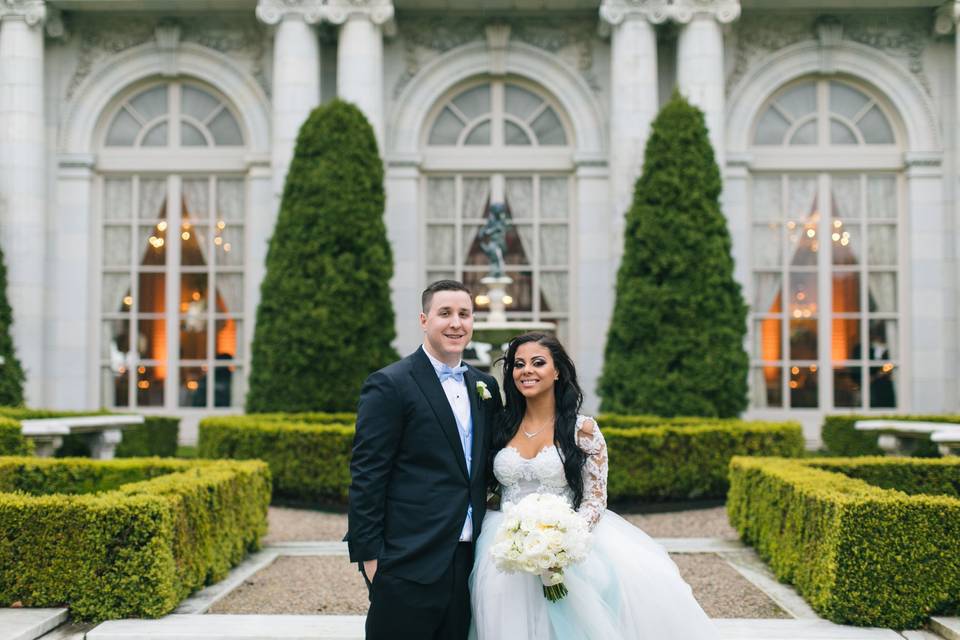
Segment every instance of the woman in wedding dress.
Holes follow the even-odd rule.
[[[488,511],[476,547],[476,557],[470,583],[473,618],[470,637],[482,640],[713,640],[719,636],[665,550],[644,533],[606,508],[607,450],[601,430],[593,419],[578,414],[583,399],[572,361],[555,337],[531,332],[511,340],[504,361],[505,415],[492,444],[492,473],[501,492],[502,502],[517,502],[529,493],[547,493],[564,496],[591,528],[591,550],[586,560],[563,571],[568,595],[553,604],[544,597],[540,577],[526,573],[506,574],[497,569],[489,552],[503,516],[499,511]]]

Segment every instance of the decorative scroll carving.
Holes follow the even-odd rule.
[[[7,17],[13,17],[23,19],[29,26],[36,26],[44,22],[47,16],[47,9],[44,0],[0,0],[0,19]]]
[[[384,25],[393,19],[394,13],[394,8],[392,0],[328,0],[323,13],[325,19],[335,24],[342,24],[350,17],[354,15],[360,15],[367,16],[374,24]]]
[[[179,42],[189,42],[219,51],[244,64],[249,72],[268,95],[270,88],[265,76],[264,59],[268,41],[266,29],[251,16],[195,16],[182,21],[131,16],[107,16],[80,13],[71,16],[71,32],[79,38],[79,50],[77,66],[67,88],[67,98],[71,97],[95,66],[111,56],[154,40],[162,47],[167,46],[176,47]],[[174,35],[174,29],[179,32],[179,40]]]
[[[405,58],[406,68],[394,87],[393,95],[397,97],[427,61],[451,49],[476,41],[488,41],[487,28],[493,24],[474,18],[452,18],[441,15],[431,16],[405,16],[400,26]],[[524,43],[553,53],[578,70],[594,91],[600,91],[600,85],[593,73],[593,50],[597,40],[595,21],[545,17],[536,19],[519,18],[495,24],[509,27],[509,40]]]
[[[309,24],[318,24],[324,17],[324,0],[259,0],[256,9],[256,17],[265,24],[276,25],[289,15],[296,15],[301,17]]]
[[[684,24],[690,22],[695,15],[709,15],[723,23],[734,22],[741,14],[740,0],[603,0],[600,9],[600,14],[604,21],[612,25],[620,24],[627,16],[633,15],[640,16],[655,24],[671,21]]]
[[[956,0],[951,0],[937,9],[934,26],[934,31],[936,35],[948,35],[954,32],[955,26],[960,20],[960,1]]]
[[[352,15],[364,15],[377,25],[383,25],[392,20],[394,13],[393,0],[259,0],[256,10],[257,18],[268,25],[276,25],[286,17],[292,15],[299,16],[309,24],[317,24],[323,21],[341,25]]]
[[[879,12],[823,16],[813,12],[783,14],[779,13],[749,13],[732,26],[735,44],[734,67],[726,82],[728,91],[735,87],[752,65],[785,47],[804,41],[818,41],[825,51],[837,46],[841,40],[856,42],[876,49],[903,64],[929,94],[930,84],[924,68],[923,53],[931,40],[928,11],[900,11],[896,12]],[[824,62],[829,66],[831,61],[828,55]]]

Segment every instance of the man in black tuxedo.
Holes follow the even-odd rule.
[[[470,292],[461,282],[446,280],[433,283],[423,293],[420,323],[424,333],[424,345],[408,357],[368,376],[361,391],[351,465],[348,545],[351,561],[357,562],[369,588],[370,606],[366,623],[366,639],[453,640],[466,639],[470,621],[470,604],[467,580],[473,561],[473,549],[486,511],[486,463],[494,422],[501,408],[500,390],[494,378],[462,363],[462,354],[472,336],[473,308]]]

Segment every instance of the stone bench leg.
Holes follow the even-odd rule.
[[[122,441],[122,431],[119,429],[111,429],[91,434],[89,442],[91,453],[91,458],[96,459],[109,460],[114,459],[116,446]]]
[[[53,457],[55,452],[62,444],[62,437],[32,437],[31,439],[34,444],[34,454],[39,457]]]

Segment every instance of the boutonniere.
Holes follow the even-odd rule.
[[[476,389],[478,394],[480,398],[484,400],[488,400],[492,398],[492,396],[486,384],[482,381],[478,381],[476,384]]]

